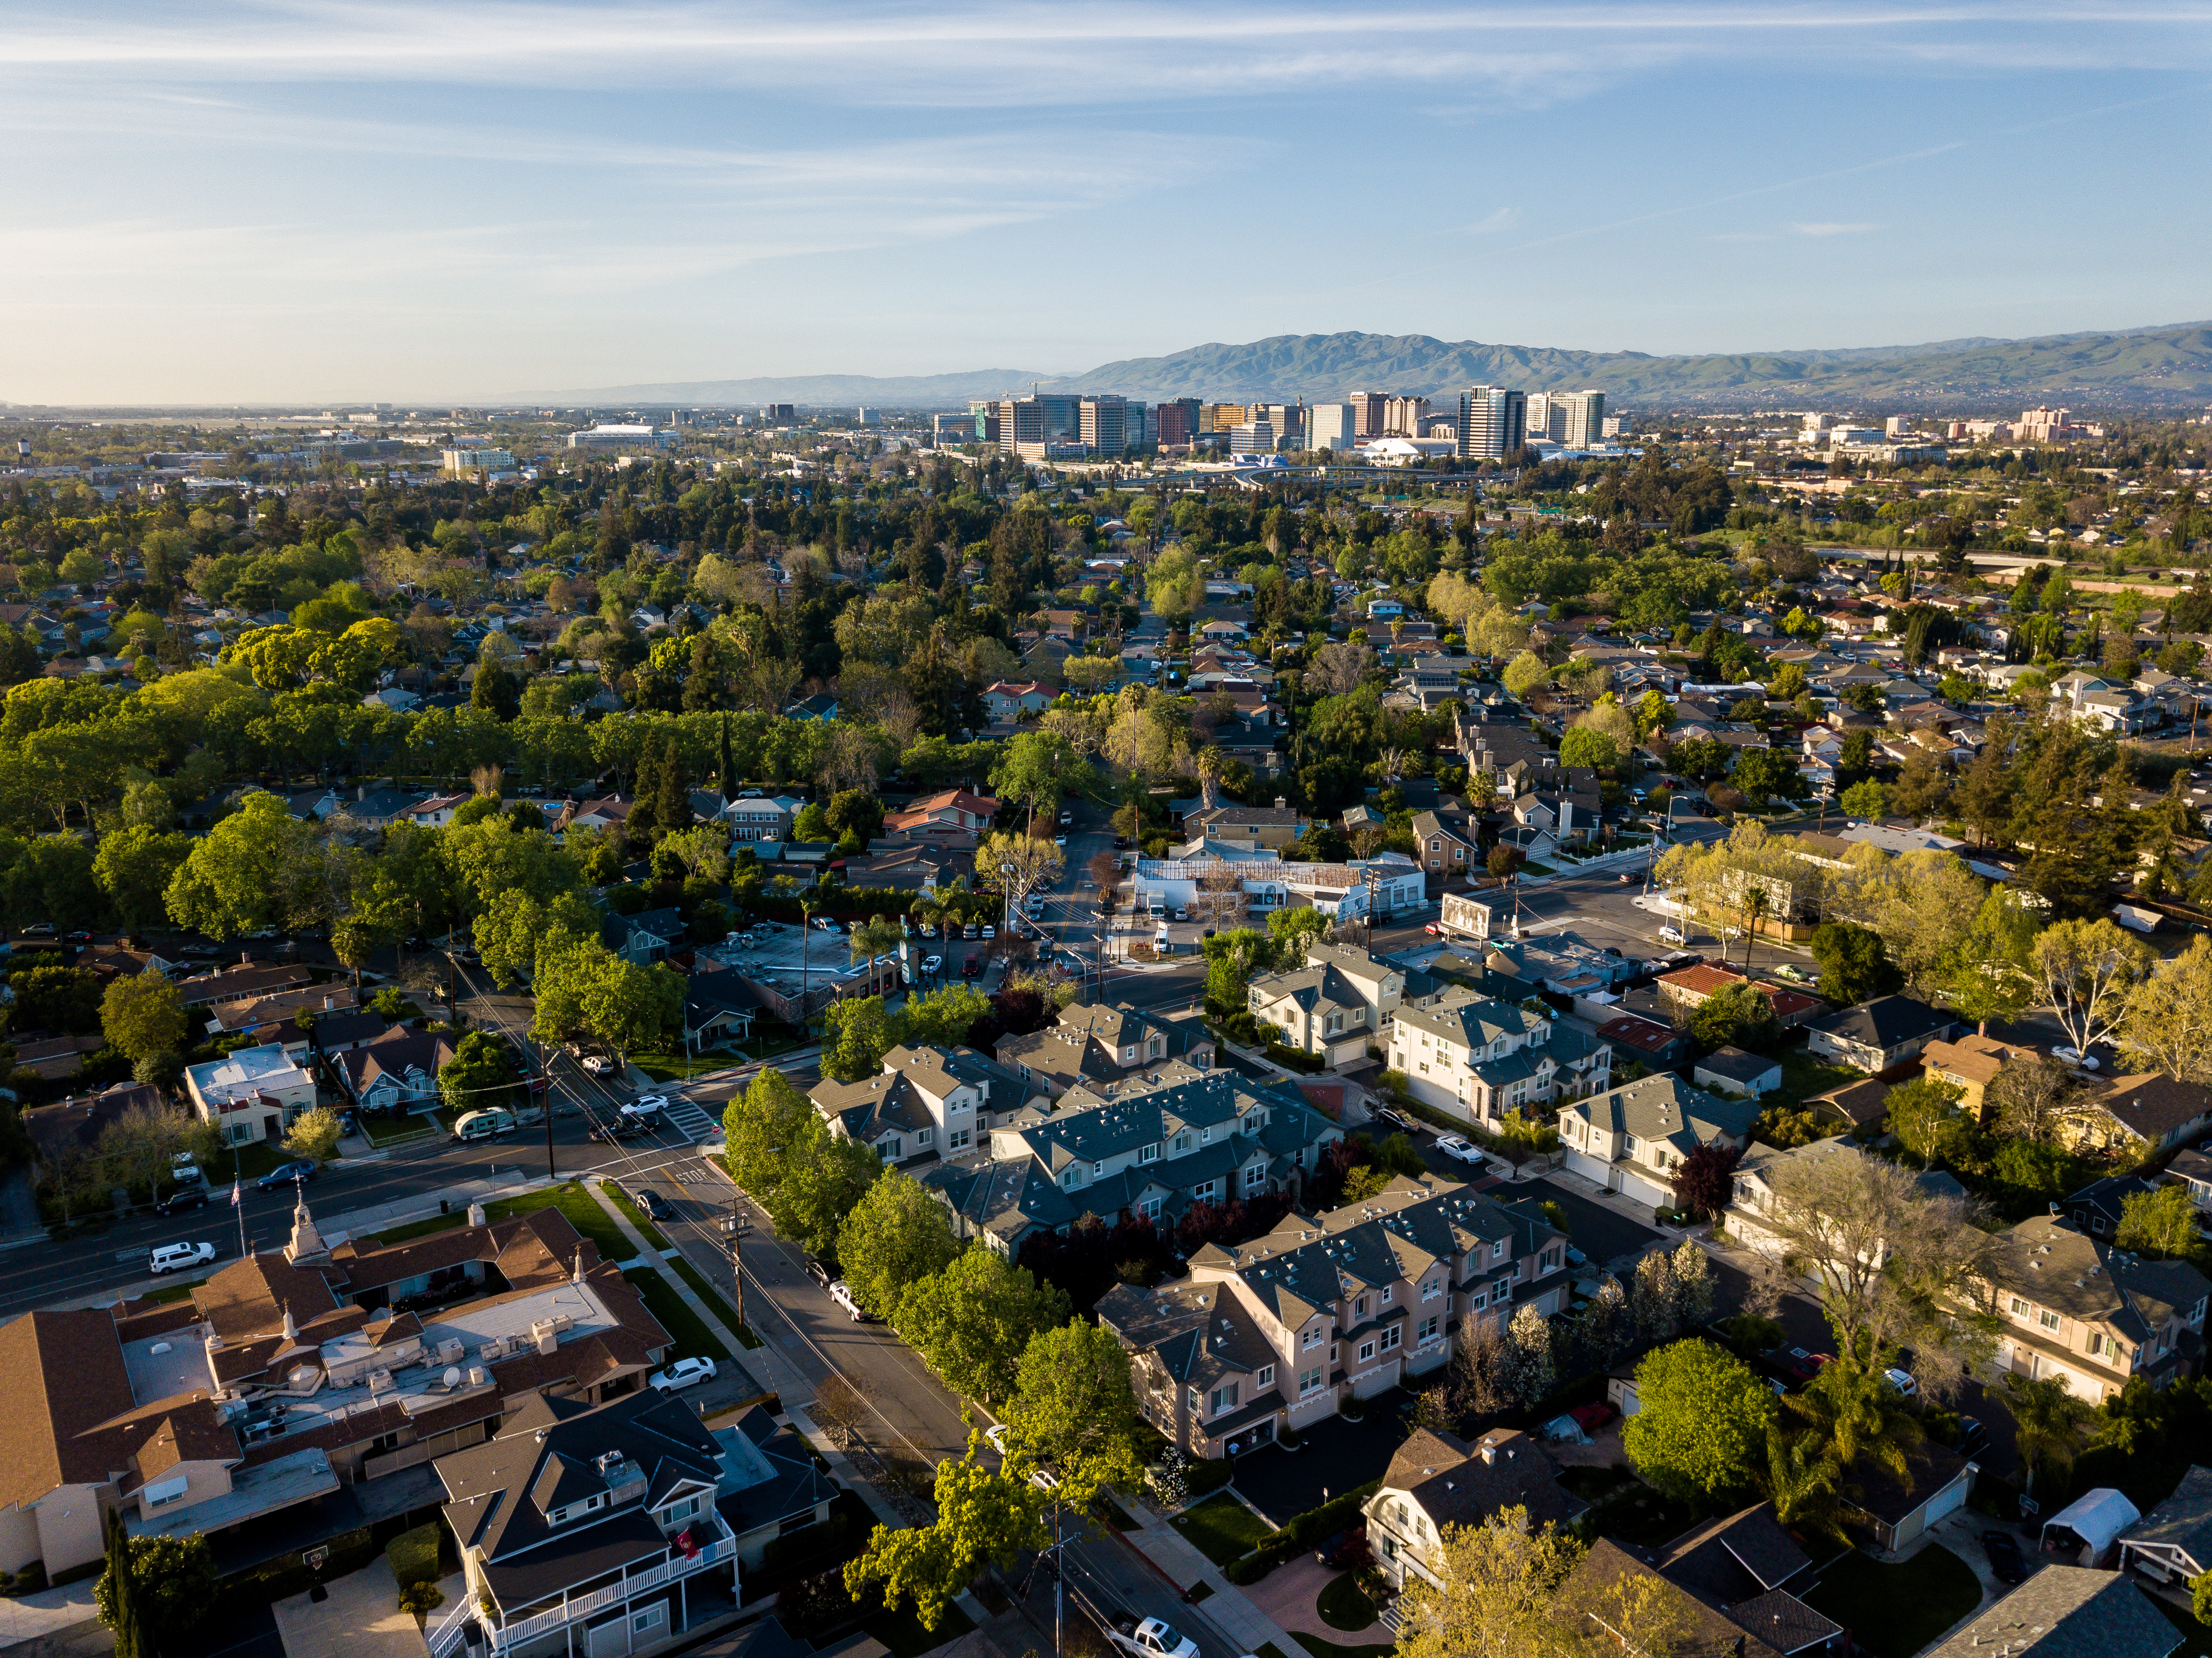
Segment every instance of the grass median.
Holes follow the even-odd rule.
[[[643,1266],[624,1272],[623,1278],[637,1290],[647,1309],[669,1333],[674,1344],[673,1357],[703,1357],[717,1360],[727,1360],[732,1356],[704,1321],[682,1298],[672,1282],[656,1268]]]
[[[736,1312],[690,1261],[678,1255],[666,1262],[725,1325],[734,1333],[746,1349],[761,1346],[761,1339],[740,1321]]]

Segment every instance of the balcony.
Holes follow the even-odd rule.
[[[639,1572],[624,1569],[616,1580],[578,1595],[564,1593],[559,1604],[512,1620],[498,1609],[465,1600],[423,1631],[432,1658],[503,1658],[547,1636],[599,1616],[610,1609],[654,1594],[670,1585],[735,1562],[736,1540],[718,1515],[692,1522],[696,1536],[702,1527],[710,1525],[714,1534],[691,1558],[678,1556]],[[667,1639],[683,1631],[672,1625],[658,1639]]]

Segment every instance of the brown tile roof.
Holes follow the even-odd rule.
[[[116,1469],[84,1443],[79,1436],[132,1406],[132,1394],[112,1317],[104,1309],[32,1312],[0,1328],[0,1393],[9,1402],[0,1418],[0,1504],[18,1508],[35,1503],[60,1485],[102,1481]]]
[[[192,1291],[192,1301],[204,1321],[228,1342],[246,1340],[279,1331],[286,1311],[302,1327],[342,1305],[331,1284],[320,1271],[290,1265],[279,1254],[262,1253],[221,1270]]]

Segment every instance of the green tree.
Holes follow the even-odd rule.
[[[2075,1048],[2083,1052],[2113,1034],[2122,1020],[2128,1001],[2154,958],[2148,948],[2108,920],[2056,921],[2036,936],[2032,950],[2033,963],[2060,1025]]]
[[[87,969],[49,965],[16,970],[9,975],[9,987],[14,996],[14,1023],[18,1029],[37,1029],[70,1033],[88,1033],[100,1028],[102,994],[97,976]]]
[[[1041,1519],[1042,1496],[1025,1479],[988,1469],[979,1461],[982,1435],[974,1432],[963,1458],[944,1460],[937,1467],[933,1493],[937,1517],[927,1527],[875,1527],[863,1552],[842,1568],[846,1593],[866,1606],[873,1590],[888,1607],[911,1605],[925,1628],[935,1631],[953,1600],[988,1566],[1009,1567],[1023,1555],[1042,1551],[1050,1541]]]
[[[1517,698],[1526,697],[1532,690],[1550,681],[1551,671],[1541,657],[1532,651],[1524,650],[1508,664],[1502,676],[1502,682],[1507,690]]]
[[[946,1209],[919,1182],[896,1169],[885,1171],[871,1184],[838,1229],[837,1254],[846,1281],[857,1303],[868,1312],[889,1321],[899,1310],[902,1295],[911,1286],[944,1270],[961,1251],[949,1228]]]
[[[1975,1127],[1960,1110],[1960,1089],[1923,1075],[1890,1090],[1884,1101],[1889,1125],[1905,1150],[1924,1163],[1963,1166],[1973,1161],[1976,1139]]]
[[[134,932],[161,927],[167,919],[166,895],[170,884],[193,849],[193,837],[182,832],[165,832],[151,827],[132,826],[103,835],[94,858],[94,872],[100,887],[124,927]]]
[[[204,1534],[128,1538],[118,1521],[106,1568],[94,1588],[95,1607],[100,1620],[120,1635],[126,1622],[138,1625],[141,1658],[152,1658],[156,1635],[183,1633],[198,1625],[214,1599],[217,1574],[210,1546]],[[116,1570],[127,1552],[127,1571]]]
[[[1610,769],[1619,764],[1620,755],[1613,738],[1603,732],[1589,726],[1577,726],[1567,731],[1560,743],[1557,756],[1563,766]]]
[[[961,1254],[939,1272],[909,1285],[899,1300],[896,1324],[898,1332],[955,1390],[987,1402],[1000,1400],[1013,1390],[1019,1362],[1032,1338],[1064,1322],[1071,1314],[1066,1293],[989,1248],[971,1248]]]
[[[168,884],[166,905],[176,926],[224,938],[289,920],[286,897],[291,869],[304,853],[310,831],[292,816],[283,799],[258,790],[245,795],[239,808],[197,842]]]
[[[975,987],[962,983],[947,983],[925,993],[910,997],[901,1011],[904,1042],[951,1048],[964,1043],[972,1027],[992,1011],[989,998]]]
[[[733,1096],[726,1108],[723,1123],[727,1167],[739,1188],[763,1205],[782,1179],[787,1148],[794,1143],[810,1121],[818,1117],[811,1101],[780,1069],[763,1067],[742,1094]]]
[[[2033,1494],[2039,1473],[2053,1467],[2061,1473],[2069,1470],[2096,1415],[2094,1406],[2069,1391],[2065,1377],[2056,1376],[2031,1379],[2014,1371],[2005,1373],[2005,1402],[2014,1421],[2016,1448],[2027,1473],[2027,1490]]]
[[[1887,815],[1888,805],[1887,791],[1882,784],[1869,777],[1855,783],[1843,791],[1839,803],[1844,812],[1850,817],[1862,820],[1878,820]]]
[[[848,997],[831,1004],[823,1013],[824,1029],[820,1067],[823,1075],[839,1082],[856,1082],[877,1074],[884,1054],[905,1038],[901,1021],[887,1011],[881,997]]]
[[[2212,1085],[2212,941],[2200,933],[2181,954],[2161,961],[2130,995],[2118,1033],[2120,1047],[2134,1060],[2154,1066],[2179,1081]]]
[[[1004,1410],[1010,1461],[1018,1467],[1048,1466],[1058,1479],[1054,1497],[1081,1514],[1109,1487],[1134,1489],[1143,1477],[1144,1459],[1139,1448],[1147,1430],[1131,1394],[1129,1356],[1105,1327],[1077,1320],[1040,1333],[1030,1340],[1018,1363],[1014,1390]]]
[[[849,833],[863,846],[880,835],[885,814],[883,804],[872,793],[857,788],[838,791],[831,799],[824,816],[830,829],[841,838]]]
[[[2186,1187],[2170,1183],[2148,1191],[2129,1193],[2124,1199],[2122,1218],[2113,1242],[2121,1248],[2165,1257],[2188,1260],[2201,1249],[2198,1212]]]
[[[1780,1023],[1767,997],[1749,981],[1738,981],[1722,987],[1691,1012],[1688,1027],[1693,1038],[1710,1051],[1729,1045],[1756,1052],[1770,1046],[1781,1035]]]
[[[683,979],[663,963],[643,967],[610,956],[582,992],[581,1005],[586,1028],[620,1054],[647,1048],[681,1030],[684,993]]]
[[[847,1137],[833,1133],[811,1108],[795,1139],[786,1147],[781,1175],[771,1197],[762,1200],[780,1235],[793,1238],[816,1254],[829,1255],[836,1252],[842,1224],[884,1170],[876,1152]]]
[[[1839,1008],[1896,993],[1903,978],[1888,962],[1881,934],[1850,922],[1828,922],[1815,929],[1809,946],[1821,969],[1818,989],[1822,999]]]
[[[1990,1020],[2011,1021],[2029,1005],[2039,985],[2031,964],[2039,916],[2010,890],[1998,886],[1986,895],[1966,936],[1942,960],[1940,975],[1942,998],[1984,1033]]]
[[[295,1157],[309,1159],[319,1164],[335,1157],[342,1127],[336,1110],[327,1106],[317,1106],[301,1114],[289,1126],[283,1141],[283,1148]]]
[[[1628,1418],[1623,1435],[1625,1447],[1639,1475],[1656,1488],[1683,1501],[1715,1501],[1753,1486],[1765,1465],[1767,1432],[1777,1418],[1776,1398],[1762,1381],[1736,1357],[1711,1342],[1695,1339],[1675,1342],[1649,1355],[1638,1367],[1636,1377],[1640,1409]]]
[[[1275,909],[1267,917],[1267,929],[1273,952],[1273,964],[1279,970],[1287,970],[1304,964],[1307,946],[1328,932],[1329,918],[1309,904]]]
[[[180,1050],[187,1046],[188,1026],[181,991],[159,975],[151,973],[118,977],[109,984],[100,1003],[100,1025],[108,1044],[135,1060],[159,1053]]]
[[[452,1059],[438,1071],[437,1083],[444,1106],[456,1113],[492,1108],[512,1108],[521,1098],[520,1081],[513,1050],[502,1038],[488,1031],[473,1031],[463,1035]]]
[[[1201,940],[1202,951],[1208,965],[1205,994],[1209,1005],[1223,1015],[1244,1010],[1249,1000],[1248,987],[1250,976],[1271,966],[1275,954],[1267,935],[1251,928],[1237,928]]]
[[[1064,795],[1077,793],[1095,781],[1095,769],[1064,734],[1055,730],[1018,732],[1007,744],[999,762],[990,772],[990,780],[998,799],[1025,809],[1030,824],[1040,811],[1050,814]]]
[[[1444,1526],[1437,1537],[1438,1582],[1419,1574],[1407,1574],[1397,1658],[1558,1658],[1583,1649],[1573,1620],[1559,1615],[1560,1592],[1584,1554],[1583,1544],[1550,1522],[1535,1524],[1524,1506],[1500,1508],[1476,1524]]]

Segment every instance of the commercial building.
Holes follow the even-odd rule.
[[[1475,386],[1461,394],[1456,433],[1457,454],[1463,459],[1498,459],[1515,452],[1524,445],[1527,436],[1526,397],[1522,392],[1500,386]]]
[[[1200,430],[1205,434],[1225,434],[1249,418],[1249,406],[1242,404],[1212,404],[1201,405]]]
[[[761,419],[774,424],[790,425],[796,422],[795,406],[787,403],[763,405],[759,411]]]
[[[1605,394],[1601,390],[1587,389],[1580,392],[1553,394],[1552,405],[1559,414],[1559,440],[1569,449],[1580,450],[1596,446],[1604,437]]]
[[[513,470],[516,464],[512,452],[503,447],[458,447],[442,450],[442,469],[450,475],[484,471],[495,471]]]
[[[186,1067],[185,1078],[188,1096],[202,1121],[216,1127],[222,1145],[228,1146],[279,1140],[293,1121],[316,1104],[314,1078],[298,1064],[281,1042],[237,1050],[217,1060]]]
[[[569,433],[566,446],[571,450],[605,450],[636,452],[657,450],[673,440],[673,434],[663,434],[649,424],[599,424],[589,429]]]
[[[1431,417],[1431,400],[1425,397],[1390,397],[1384,401],[1382,435],[1417,438],[1425,435],[1425,423]]]
[[[1161,403],[1154,407],[1153,418],[1158,444],[1164,447],[1187,446],[1194,442],[1200,434],[1202,406],[1197,398],[1185,398]]]
[[[1386,434],[1387,409],[1390,399],[1389,394],[1381,392],[1364,391],[1352,392],[1347,400],[1353,413],[1356,439],[1380,437]]]
[[[1105,456],[1121,455],[1145,445],[1145,408],[1115,394],[1081,398],[1079,409],[1079,440],[1095,454]]]
[[[1306,411],[1309,425],[1308,448],[1326,449],[1346,454],[1357,445],[1358,436],[1355,409],[1349,402],[1312,405]]]

